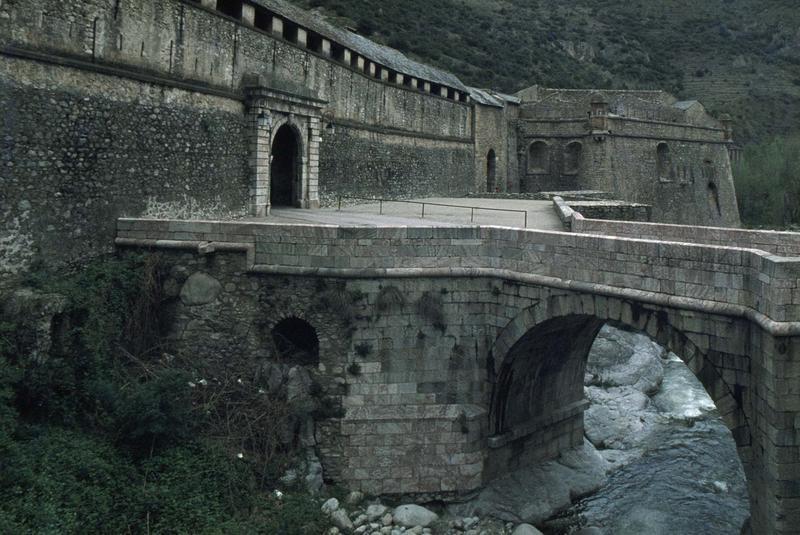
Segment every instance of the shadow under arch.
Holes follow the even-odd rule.
[[[304,365],[317,365],[320,361],[320,341],[316,330],[313,325],[304,319],[294,316],[281,319],[271,330],[272,341],[279,360],[294,362]]]
[[[302,131],[291,121],[287,120],[279,123],[273,129],[274,134],[271,141],[270,176],[270,204],[274,206],[295,207],[300,206],[303,192],[302,179],[303,170],[302,165],[304,151]]]
[[[490,451],[486,475],[490,479],[516,469],[528,463],[557,456],[560,452],[583,443],[583,412],[587,406],[583,391],[584,371],[588,354],[599,331],[605,324],[645,334],[663,347],[679,356],[700,381],[714,402],[725,424],[731,431],[749,482],[752,476],[750,469],[751,428],[745,411],[742,386],[726,383],[720,371],[709,359],[710,348],[705,352],[684,333],[673,325],[670,315],[678,312],[602,296],[563,295],[544,299],[521,312],[503,328],[490,350],[488,373],[491,385],[488,426]]]

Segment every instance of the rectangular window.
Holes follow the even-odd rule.
[[[242,16],[242,0],[217,0],[217,10],[223,14],[236,19],[240,20]]]
[[[307,40],[307,48],[315,52],[320,53],[322,52],[322,36],[313,32],[309,32]]]
[[[272,13],[256,5],[255,20],[254,24],[256,28],[257,28],[267,32],[271,31],[272,17],[273,19]]]
[[[292,43],[297,43],[298,29],[297,25],[285,20],[284,25],[283,37],[288,41]]]
[[[332,56],[335,60],[340,62],[344,62],[344,56],[345,48],[337,43],[332,43],[331,46]]]

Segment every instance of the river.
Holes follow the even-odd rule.
[[[589,358],[586,391],[592,404],[586,416],[586,435],[605,459],[611,462],[607,483],[594,493],[583,498],[546,524],[551,534],[570,533],[583,526],[600,528],[597,532],[618,535],[658,535],[662,534],[699,535],[738,535],[749,514],[746,483],[733,439],[703,387],[677,356],[667,353],[643,336],[618,331],[606,327],[600,334]],[[661,372],[652,373],[658,365],[653,358],[660,360]]]

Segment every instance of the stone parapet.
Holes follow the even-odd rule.
[[[606,221],[587,217],[573,224],[573,231],[580,233],[629,237],[641,239],[672,241],[752,249],[757,249],[780,256],[791,256],[800,257],[800,233],[765,230],[760,230],[663,224],[659,223],[615,221]]]
[[[118,224],[118,243],[134,240],[156,244],[159,240],[197,242],[225,242],[254,244],[254,269],[297,274],[340,274],[359,277],[394,276],[502,276],[509,279],[534,279],[557,286],[582,287],[598,292],[635,296],[639,299],[667,303],[686,308],[714,310],[718,313],[751,317],[772,331],[784,329],[800,330],[800,259],[782,257],[755,249],[679,242],[664,242],[603,235],[566,233],[493,227],[351,227],[271,224],[250,222],[198,222],[134,219],[119,219]]]

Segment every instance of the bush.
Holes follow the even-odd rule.
[[[12,472],[5,471],[0,500],[0,533],[32,533],[125,532],[130,525],[130,492],[136,481],[134,468],[116,453],[112,445],[82,433],[49,428],[36,427],[25,430],[29,439],[20,441],[11,459],[7,460]]]
[[[119,393],[113,409],[115,433],[121,443],[140,451],[181,443],[191,438],[193,429],[197,426],[196,416],[192,412],[192,397],[188,386],[189,378],[185,373],[177,370],[164,370],[148,381],[141,383],[135,383]]]

